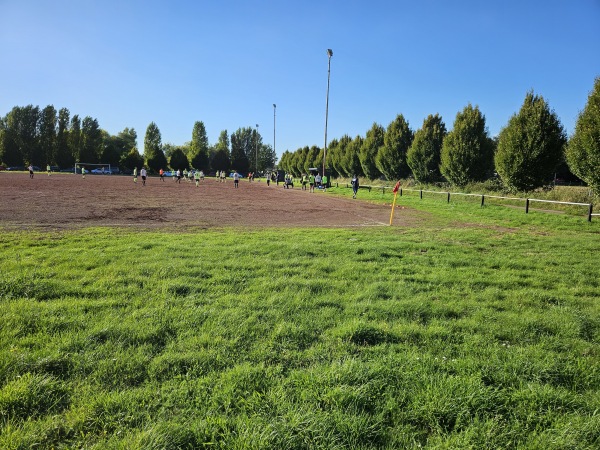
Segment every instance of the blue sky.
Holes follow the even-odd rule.
[[[72,114],[95,117],[102,128],[115,135],[126,127],[136,129],[141,152],[147,126],[154,121],[160,129],[163,143],[181,144],[190,140],[194,121],[204,121],[211,144],[216,142],[221,131],[257,125],[265,143],[273,145],[274,107],[276,103],[276,154],[308,145],[323,146],[327,81],[327,49],[332,48],[328,130],[328,141],[346,134],[364,136],[375,121],[385,127],[401,113],[416,131],[428,114],[439,113],[450,130],[456,114],[469,103],[479,106],[494,137],[520,107],[528,90],[543,96],[571,135],[579,111],[584,107],[595,78],[600,76],[600,0],[546,1],[328,1],[222,1],[0,0],[0,115],[4,116],[15,106],[31,105],[67,107]]]

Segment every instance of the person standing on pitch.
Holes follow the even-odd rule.
[[[49,177],[51,174],[51,167],[48,163],[47,166],[47,171]]]
[[[133,174],[133,179],[134,183],[137,183],[137,178],[138,172],[137,167],[134,167]]]
[[[28,166],[30,180],[31,179],[35,176],[34,175],[33,166],[31,165]]]
[[[140,175],[142,179],[142,185],[145,186],[145,185],[146,180],[147,172],[145,168],[146,167],[142,167],[141,172],[140,170]]]
[[[313,173],[311,172],[308,178],[309,178],[309,192],[314,192],[315,182],[315,177]]]
[[[354,175],[351,181],[351,183],[353,191],[353,197],[355,200],[359,187],[359,180],[357,175]]]
[[[181,171],[179,168],[176,173],[177,179],[177,181],[180,185],[181,177]]]
[[[164,170],[161,168],[159,171],[160,180],[164,182]]]
[[[195,184],[197,188],[199,185],[200,177],[200,173],[199,171],[195,171],[194,174]]]
[[[328,177],[327,175],[323,175],[322,179],[323,191],[324,192],[326,192],[328,181]]]
[[[239,187],[239,183],[240,175],[236,172],[238,171],[234,171],[233,177],[234,181],[234,188],[238,188]]]
[[[81,170],[82,175],[82,179],[85,179],[86,170],[85,167],[82,167]]]

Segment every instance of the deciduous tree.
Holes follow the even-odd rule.
[[[449,182],[458,186],[463,186],[470,182],[483,181],[491,176],[493,168],[493,156],[494,146],[493,142],[489,137],[485,122],[485,118],[477,106],[473,107],[470,103],[461,112],[457,113],[453,129],[444,140],[442,149],[440,171]]]
[[[147,128],[144,140],[144,158],[149,168],[156,172],[167,166],[167,161],[162,148],[162,140],[160,130],[154,122],[151,122]]]
[[[138,149],[134,147],[129,152],[122,160],[121,163],[122,166],[132,171],[134,168],[138,168],[138,171],[144,164],[144,160],[143,156],[139,153]]]
[[[350,177],[354,175],[361,176],[365,176],[359,156],[360,150],[363,144],[363,139],[359,134],[346,146],[346,149],[342,163],[346,173],[348,173]]]
[[[438,181],[441,177],[440,168],[439,170],[441,153],[444,139],[447,133],[445,125],[440,115],[436,114],[435,116],[430,115],[424,120],[422,128],[416,132],[412,144],[407,153],[407,162],[416,180],[423,183],[428,183]]]
[[[500,131],[497,150],[495,156],[495,168],[504,185],[512,190],[523,191],[530,191],[549,183],[552,179],[556,169],[563,159],[564,147],[566,143],[566,134],[557,116],[549,107],[544,98],[529,92],[526,96],[523,104],[518,114],[513,115],[506,126]]]
[[[81,156],[82,141],[81,126],[81,120],[77,114],[72,117],[71,122],[69,133],[69,146],[74,162],[82,161]]]
[[[375,162],[378,169],[389,180],[397,180],[408,176],[410,170],[407,161],[407,152],[411,145],[414,135],[403,115],[399,114],[394,121],[390,123],[385,132],[384,137],[383,145],[377,154]]]
[[[43,165],[54,165],[56,161],[57,135],[57,131],[56,127],[57,123],[57,112],[53,105],[48,105],[41,112],[39,122],[39,139],[40,157],[43,161]]]
[[[567,161],[572,172],[586,182],[597,196],[600,196],[600,76],[595,81],[593,89],[588,98],[585,108],[579,115],[577,119],[575,130],[568,144],[566,154]]]
[[[69,129],[70,113],[67,108],[61,108],[58,113],[58,120],[56,142],[56,159],[55,161],[58,166],[62,168],[67,168],[73,166],[74,162],[74,159],[69,146]]]
[[[367,131],[366,137],[362,143],[359,153],[359,158],[362,169],[362,171],[366,177],[373,180],[382,175],[381,171],[377,168],[376,161],[377,155],[384,142],[385,129],[376,123],[374,123],[370,130]]]
[[[90,117],[91,116],[86,116],[81,123],[81,134],[82,140],[81,145],[80,162],[97,163],[102,153],[103,148],[101,131],[97,120]]]
[[[189,168],[189,162],[185,153],[181,148],[176,148],[173,152],[169,161],[169,166],[174,170],[180,170],[182,171]]]
[[[193,167],[207,172],[209,168],[209,143],[204,123],[201,121],[196,121],[193,128],[192,135],[192,139],[190,145],[190,150],[189,159]]]
[[[228,170],[231,164],[230,153],[230,143],[228,134],[227,130],[222,130],[219,136],[218,142],[215,146],[215,151],[211,163],[211,168],[217,171]]]
[[[254,148],[255,141],[254,140],[254,131],[250,126],[245,128],[240,128],[231,135],[231,167],[241,173],[247,173],[250,167],[250,162],[249,155],[252,155]]]

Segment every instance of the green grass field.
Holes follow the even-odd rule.
[[[423,211],[422,226],[337,229],[138,231],[104,228],[55,232],[5,230],[0,236],[0,307],[0,448],[5,449],[192,449],[269,449],[492,448],[595,449],[600,448],[600,219],[589,223],[581,216],[529,213],[509,208],[402,197],[400,205]],[[391,199],[372,192],[373,202]]]

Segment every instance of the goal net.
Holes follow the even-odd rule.
[[[86,172],[91,173],[89,172],[97,173],[112,174],[111,169],[111,164],[94,163],[90,163],[80,162],[75,164],[75,173],[81,173],[81,169],[82,167],[86,169]]]

